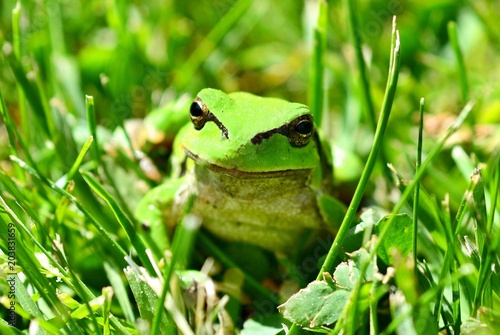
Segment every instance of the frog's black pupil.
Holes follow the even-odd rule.
[[[303,120],[297,124],[295,128],[297,132],[301,134],[306,135],[312,132],[313,126],[311,122],[307,120]]]
[[[201,107],[197,102],[193,102],[190,107],[190,112],[191,116],[195,117],[199,117],[203,115],[203,111]]]

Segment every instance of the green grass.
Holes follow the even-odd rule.
[[[368,1],[308,2],[259,1],[143,2],[17,2],[9,0],[0,3],[0,109],[3,122],[0,132],[0,292],[0,333],[81,334],[207,334],[244,328],[244,334],[280,334],[285,323],[289,333],[397,334],[493,334],[500,331],[500,252],[499,190],[500,186],[500,37],[498,4],[492,1]],[[199,228],[199,221],[186,213],[173,236],[143,228],[131,215],[143,194],[169,176],[168,157],[175,133],[187,119],[186,108],[198,90],[209,86],[229,92],[241,90],[308,104],[328,141],[360,158],[363,164],[337,168],[339,196],[349,199],[350,208],[331,246],[319,242],[314,252],[298,250],[292,259],[284,259],[248,246],[221,246]],[[146,124],[155,124],[165,132],[160,140],[149,131],[140,144],[146,158],[133,151],[138,135],[125,136],[122,128],[147,115]],[[168,124],[156,122],[158,116],[169,115]],[[360,169],[357,178],[344,177]],[[331,303],[313,308],[319,300]],[[16,315],[8,312],[14,301]]]

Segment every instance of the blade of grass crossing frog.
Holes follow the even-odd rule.
[[[322,280],[324,272],[331,272],[333,264],[339,253],[350,228],[367,185],[370,177],[375,165],[382,142],[392,106],[396,90],[399,72],[400,48],[399,32],[396,29],[396,21],[394,16],[393,24],[389,70],[387,84],[378,125],[375,134],[374,142],[364,169],[357,187],[340,228],[319,272],[316,280]],[[357,315],[357,304],[356,300],[350,300],[354,302],[345,306],[343,313],[344,317],[349,316],[345,321],[347,335],[353,333],[356,328],[354,324],[356,319],[354,316]],[[296,335],[299,331],[299,325],[293,324],[287,335]],[[358,296],[362,280],[352,292],[351,299]],[[368,266],[367,263],[360,277],[362,278]],[[340,322],[336,327],[340,327]],[[372,253],[371,258],[374,258]]]
[[[391,52],[391,63],[389,69],[389,76],[381,114],[380,115],[380,120],[374,140],[374,143],[369,155],[367,162],[352,200],[338,233],[330,250],[318,275],[317,280],[322,280],[322,272],[331,272],[333,263],[339,252],[342,244],[349,230],[360,203],[369,179],[374,168],[377,157],[382,141],[388,121],[397,84],[397,79],[399,72],[399,34],[396,30],[394,20],[393,29],[393,38]]]
[[[396,28],[396,16],[393,20],[391,48],[389,70],[387,84],[378,125],[376,130],[374,143],[368,159],[373,170],[379,150],[382,144],[383,135],[386,127],[394,99],[399,74],[400,54],[400,45],[399,32]],[[352,303],[345,306],[343,314],[345,317],[345,325],[343,329],[346,331],[346,334],[354,334],[356,328],[356,318],[358,307],[357,299],[363,283],[360,279],[354,289],[351,295]],[[374,259],[375,254],[378,246],[380,246],[384,236],[389,230],[390,226],[399,210],[393,210],[393,214],[384,226],[379,234],[379,239],[370,252],[370,259]],[[361,265],[360,274],[360,278],[363,278],[369,265],[369,261]],[[366,171],[363,171],[362,179]]]
[[[197,216],[190,214],[189,213],[196,197],[195,195],[191,195],[188,199],[186,207],[187,207],[186,213],[181,221],[181,225],[177,228],[172,245],[172,252],[174,256],[172,259],[172,263],[181,270],[185,270],[189,263],[193,248],[196,235],[201,225],[201,218]],[[169,277],[172,273],[173,269],[171,266]]]

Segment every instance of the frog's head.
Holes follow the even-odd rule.
[[[184,138],[183,144],[187,155],[194,159],[198,164],[206,164],[212,168],[226,170],[227,173],[237,174],[246,173],[269,173],[296,170],[313,169],[318,165],[319,159],[315,142],[313,136],[315,130],[311,113],[307,106],[274,98],[263,98],[248,93],[238,92],[227,94],[221,91],[213,89],[205,89],[200,91],[190,108],[190,117],[193,125]]]

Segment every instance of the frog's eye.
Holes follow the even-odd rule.
[[[306,114],[298,117],[292,121],[277,128],[272,129],[261,133],[256,134],[251,140],[252,143],[256,145],[262,143],[263,140],[271,138],[275,134],[279,134],[283,135],[287,137],[291,145],[295,147],[301,147],[307,145],[314,132],[314,125],[312,116],[310,114]]]
[[[313,120],[311,115],[302,115],[292,121],[288,125],[288,131],[287,136],[290,142],[293,146],[300,147],[306,145],[309,141],[314,131],[314,127]]]
[[[210,112],[208,108],[202,100],[198,98],[196,98],[190,107],[190,117],[191,121],[193,124],[195,129],[199,130],[203,128],[206,122],[208,121]]]
[[[223,136],[229,138],[228,132],[224,125],[219,121],[215,115],[211,113],[209,109],[206,105],[201,99],[197,97],[191,105],[190,108],[190,118],[196,130],[200,130],[204,127],[207,122],[212,121],[218,126],[221,131]]]

